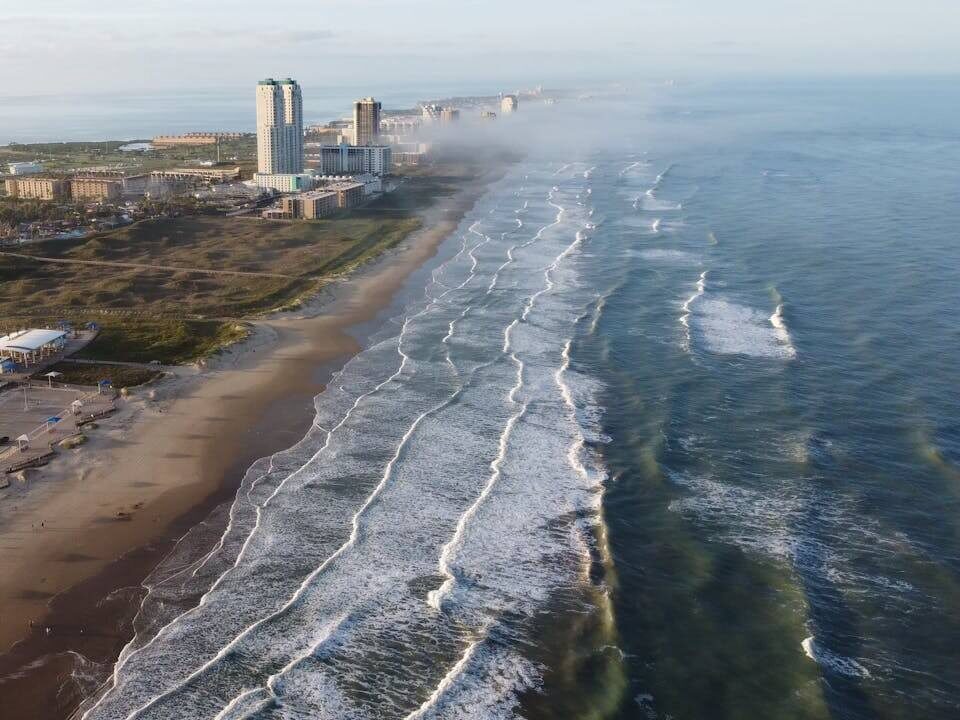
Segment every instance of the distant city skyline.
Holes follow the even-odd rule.
[[[0,9],[3,95],[8,96],[81,92],[170,90],[188,83],[193,88],[238,87],[262,76],[295,74],[305,86],[325,83],[335,62],[338,84],[475,82],[485,80],[509,87],[529,84],[744,74],[936,74],[960,72],[960,55],[953,47],[960,32],[960,14],[951,0],[875,0],[866,10],[859,0],[809,0],[801,4],[741,0],[607,1],[593,4],[588,12],[573,1],[509,3],[503,1],[446,3],[435,0],[365,0],[325,4],[292,0],[282,13],[270,14],[248,0],[223,4],[173,0],[162,5],[144,0],[105,0],[81,7],[66,0],[38,0]]]

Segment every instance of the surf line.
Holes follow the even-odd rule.
[[[426,298],[432,305],[451,292],[463,288],[472,278],[478,262],[472,253],[491,239],[487,236],[476,231],[479,221],[470,225],[469,232],[482,238],[481,242],[470,248],[468,255],[473,263],[467,279],[456,287],[450,287],[437,280],[437,276],[449,266],[455,263],[467,250],[468,244],[466,236],[461,236],[461,247],[457,253],[438,267],[431,275],[432,282],[446,289],[444,293],[435,297],[429,295],[429,289],[425,290]],[[194,577],[209,561],[215,553],[223,549],[226,540],[233,526],[235,516],[236,502],[231,505],[230,518],[228,524],[215,547],[199,560],[199,564],[191,573]],[[274,453],[271,457],[268,469],[250,485],[245,494],[249,503],[254,504],[250,494],[257,486],[261,480],[272,472],[274,459],[278,453]],[[342,423],[329,430],[325,429],[314,423],[313,426],[319,428],[325,432],[328,439],[331,432],[339,427]],[[164,581],[170,581],[172,576]]]
[[[775,336],[789,358],[794,358],[796,355],[796,350],[792,343],[792,340],[783,314],[784,304],[781,297],[774,288],[773,293],[777,301],[778,301],[774,312],[768,319],[771,325],[774,329]]]
[[[475,369],[471,376],[471,381],[466,382],[443,401],[420,414],[403,435],[380,480],[351,519],[351,532],[347,540],[342,544],[318,566],[306,576],[296,590],[279,609],[259,619],[248,626],[217,651],[215,655],[172,686],[149,699],[127,716],[127,720],[133,720],[158,703],[174,694],[202,676],[230,653],[244,640],[261,626],[284,615],[299,602],[301,597],[319,576],[340,556],[355,545],[359,538],[361,519],[367,510],[389,484],[395,467],[408,443],[423,420],[450,405],[467,389],[478,371],[493,364],[494,360]],[[329,640],[329,634],[311,647],[316,649]],[[293,660],[292,666],[309,655],[302,654]]]
[[[472,659],[478,648],[486,639],[487,630],[486,624],[481,630],[478,637],[469,643],[461,656],[451,669],[447,672],[425,701],[417,709],[405,716],[404,720],[418,720],[437,704],[443,696],[453,685],[457,678],[461,676]]]
[[[166,583],[193,567],[191,576],[196,577],[198,572],[203,569],[214,555],[221,551],[224,547],[226,540],[233,528],[236,516],[237,505],[234,501],[231,505],[228,522],[219,540],[210,551],[203,556],[162,581],[157,587]],[[459,259],[467,249],[468,245],[466,236],[461,236],[461,246],[457,253],[434,270],[431,274],[431,282],[445,289],[446,293],[463,287],[463,283],[455,288],[451,288],[438,279],[444,270]],[[276,455],[283,451],[270,455],[268,467],[260,476],[251,483],[244,493],[249,504],[254,504],[251,494],[263,479],[273,473],[273,465]],[[426,299],[432,303],[440,299],[429,294],[429,285],[425,290]],[[313,422],[312,427],[318,428],[329,435],[330,431]],[[470,254],[474,269],[476,266],[476,258]],[[149,591],[141,603],[141,611],[149,593]],[[471,231],[479,223],[475,223],[470,227]],[[471,248],[471,253],[480,245]],[[489,237],[483,236],[487,241]]]
[[[681,307],[683,313],[680,318],[680,322],[684,326],[686,333],[686,347],[689,352],[691,340],[691,334],[689,322],[690,315],[692,314],[692,304],[705,293],[706,287],[706,280],[708,271],[704,270],[700,275],[696,285],[696,291],[685,301]]]
[[[451,566],[451,560],[454,553],[461,545],[467,525],[482,504],[491,493],[499,480],[510,437],[515,426],[526,412],[529,402],[524,402],[508,420],[499,438],[497,455],[490,465],[491,473],[481,493],[460,517],[450,541],[444,546],[439,557],[438,568],[445,579],[438,589],[430,592],[427,599],[428,604],[439,612],[442,608],[444,599],[454,588],[456,577]],[[509,402],[517,403],[516,395],[523,387],[523,363],[511,349],[511,334],[516,327],[527,318],[537,298],[554,287],[551,274],[578,244],[582,244],[585,236],[578,231],[573,242],[559,254],[544,273],[545,287],[530,297],[520,317],[513,320],[504,331],[504,343],[502,351],[508,353],[517,367],[517,381],[508,395]],[[441,680],[429,697],[418,709],[406,716],[405,720],[417,720],[437,704],[442,697],[464,671],[478,648],[486,638],[487,629],[486,625],[481,631],[478,638],[469,643],[460,659]],[[578,440],[572,445],[568,455],[568,460],[573,468],[584,477],[588,474],[579,459],[579,450],[585,442],[582,432],[578,432]],[[555,375],[556,382],[560,385],[568,406],[573,407],[572,397],[561,377],[569,365],[569,339],[562,354],[563,362]],[[550,202],[559,210],[555,224],[561,222],[564,212],[563,207]]]
[[[490,494],[500,477],[502,464],[505,457],[508,441],[514,427],[526,412],[527,403],[523,403],[514,415],[510,417],[499,439],[499,453],[490,465],[492,471],[487,483],[475,501],[459,518],[452,538],[442,549],[438,563],[438,570],[445,579],[438,589],[429,593],[427,600],[431,607],[437,610],[441,610],[443,598],[451,592],[455,583],[455,576],[451,567],[451,559],[454,552],[460,544],[467,524],[482,503]],[[581,231],[577,231],[574,241],[565,248],[544,271],[544,287],[529,297],[520,317],[511,322],[504,331],[504,344],[502,350],[504,354],[508,353],[517,367],[517,382],[508,395],[510,402],[516,403],[516,394],[523,386],[523,363],[511,349],[511,334],[518,324],[526,321],[537,299],[555,286],[551,276],[563,259],[569,255],[586,238]],[[565,211],[563,207],[550,201],[550,204],[559,210],[554,224],[561,222]]]
[[[501,355],[474,368],[466,381],[445,400],[418,416],[405,433],[397,447],[394,455],[387,465],[382,480],[354,515],[352,521],[352,531],[349,539],[307,576],[294,594],[283,607],[249,626],[218,652],[216,656],[164,695],[169,695],[183,688],[214,665],[217,660],[226,655],[238,643],[258,626],[283,615],[299,601],[299,596],[308,589],[317,577],[340,555],[355,544],[359,536],[361,516],[387,485],[392,475],[394,466],[401,456],[403,450],[419,425],[424,419],[451,405],[470,387],[478,374],[500,360]],[[279,671],[269,676],[264,684],[259,688],[245,690],[227,705],[235,705],[253,693],[264,689],[274,696],[277,681],[300,663],[313,656],[333,637],[335,633],[347,620],[349,616],[345,615],[329,625],[319,639],[284,665]],[[136,713],[127,719],[135,718]]]
[[[491,472],[485,485],[475,500],[459,518],[452,537],[443,547],[439,556],[438,569],[445,579],[439,588],[428,593],[427,601],[430,606],[439,611],[444,597],[451,591],[455,582],[455,578],[450,562],[455,550],[460,546],[468,523],[493,490],[501,476],[502,465],[505,460],[509,439],[515,426],[527,411],[527,403],[523,402],[508,420],[499,438],[497,455],[489,465]],[[510,334],[520,321],[515,318],[504,331],[503,353],[508,353],[516,368],[516,382],[508,394],[508,402],[518,406],[516,395],[522,389],[524,364],[510,349]]]
[[[330,443],[333,433],[342,426],[365,398],[377,392],[401,374],[409,358],[403,351],[403,339],[411,321],[425,313],[447,294],[456,288],[452,288],[439,296],[425,308],[405,320],[398,338],[397,351],[403,358],[397,371],[374,389],[358,397],[339,423],[328,432],[325,443],[311,459],[300,468],[289,475],[282,481],[263,505],[256,507],[256,523],[248,535],[233,566],[224,572],[204,595],[197,607],[183,613],[163,627],[148,643],[130,653],[123,664],[125,666],[127,661],[165,634],[174,623],[187,616],[206,603],[210,594],[218,587],[231,570],[239,565],[252,539],[258,531],[262,516],[262,510],[280,491],[285,483],[301,471],[327,449]],[[384,479],[354,516],[353,531],[349,540],[331,556],[305,580],[301,587],[281,610],[270,616],[262,618],[242,632],[216,654],[217,655],[193,673],[188,679],[196,677],[200,674],[255,628],[272,617],[285,611],[296,599],[314,574],[319,572],[352,543],[356,540],[359,516],[373,500],[373,496],[378,494],[387,478],[386,474]],[[470,227],[470,232],[483,238],[468,254],[472,262],[469,277],[457,287],[464,287],[475,274],[478,262],[473,250],[490,241],[490,237],[478,232],[479,220]],[[161,698],[173,693],[177,688],[172,688],[150,700],[147,704],[134,711],[130,718],[135,717]],[[543,233],[547,228],[560,222],[563,215],[563,208],[551,202],[550,204],[559,209],[556,220],[550,225],[544,226],[527,244],[541,238]],[[119,673],[123,667],[118,663],[113,674],[113,688],[119,685]],[[415,427],[426,415],[419,418],[401,443],[401,447],[405,444]],[[84,718],[101,703],[99,702],[84,714]],[[392,469],[392,465],[396,460],[396,456],[388,467],[388,474]],[[452,395],[444,405],[454,400]],[[440,408],[436,407],[426,414],[434,412]],[[463,388],[453,395],[458,396]],[[183,686],[182,681],[179,686]]]
[[[542,227],[526,242],[517,244],[510,247],[507,252],[507,260],[498,267],[493,276],[485,294],[485,297],[490,295],[499,280],[499,276],[502,270],[515,261],[514,251],[523,249],[542,239],[544,231],[555,225],[562,219],[559,214],[553,222]],[[446,361],[456,372],[456,368],[450,357],[449,342],[454,334],[456,324],[465,318],[475,306],[475,304],[468,304],[458,317],[448,323],[448,331],[441,341],[446,347]],[[554,191],[550,190],[547,196],[548,202],[552,201]],[[505,238],[508,233],[501,233],[501,240]],[[527,207],[526,200],[523,208]]]
[[[516,413],[510,417],[500,437],[498,456],[489,464],[492,471],[487,483],[476,500],[459,518],[452,538],[442,549],[438,563],[439,572],[445,578],[439,589],[429,592],[427,601],[431,606],[440,611],[443,597],[449,593],[456,581],[449,564],[454,550],[461,541],[466,524],[492,490],[500,476],[502,463],[505,456],[507,442],[515,424],[526,411],[525,402]],[[537,298],[548,289],[553,287],[550,277],[550,273],[571,248],[582,241],[579,232],[575,241],[557,257],[554,262],[545,272],[545,287],[528,298],[520,318],[515,319],[504,329],[504,343],[502,349],[503,354],[509,353],[512,361],[517,365],[517,383],[510,391],[508,399],[515,404],[516,393],[522,386],[523,362],[511,351],[510,337],[513,330],[521,321],[525,321]],[[540,238],[547,228],[557,225],[562,221],[565,209],[552,201],[554,190],[548,194],[548,203],[558,210],[554,222],[540,229],[529,244]]]
[[[285,477],[263,503],[255,506],[255,520],[253,526],[247,535],[235,560],[213,583],[201,597],[197,605],[176,616],[162,627],[143,645],[124,654],[132,642],[127,644],[114,666],[110,680],[111,688],[119,687],[120,673],[130,660],[150,647],[159,639],[166,636],[174,625],[183,619],[193,615],[206,604],[210,596],[222,583],[229,574],[238,567],[249,545],[261,526],[263,508],[277,495],[290,479],[296,476],[324,453],[328,449],[334,432],[343,427],[364,400],[378,392],[401,375],[410,358],[402,351],[403,340],[410,322],[424,314],[437,304],[451,289],[442,293],[421,310],[405,319],[397,339],[397,351],[401,356],[401,361],[396,371],[385,380],[369,391],[358,396],[351,407],[334,427],[329,431],[321,448],[302,466]],[[475,231],[480,224],[479,219],[470,226],[469,231],[484,238],[472,250],[489,241],[489,237]],[[105,691],[99,700],[84,712],[82,718],[86,719],[101,703],[110,691]],[[471,250],[472,265],[468,279],[458,287],[464,287],[476,269],[477,261]],[[218,544],[222,549],[229,529],[229,525]],[[451,263],[454,257],[444,263],[444,265]],[[210,557],[204,557],[203,562],[207,562]]]

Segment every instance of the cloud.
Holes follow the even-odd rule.
[[[337,37],[337,33],[326,29],[307,29],[297,30],[283,29],[265,30],[258,28],[237,28],[228,30],[220,29],[194,30],[180,33],[178,38],[169,38],[175,44],[182,40],[189,43],[204,42],[214,45],[234,48],[251,47],[257,46],[262,47],[296,46],[328,40]]]
[[[209,27],[203,26],[186,29],[177,26],[169,27],[159,18],[145,17],[127,18],[122,22],[107,22],[96,16],[65,17],[61,16],[42,17],[23,15],[4,15],[0,12],[0,26],[6,31],[0,38],[0,52],[26,53],[68,48],[87,49],[94,47],[102,53],[151,50],[189,50],[201,47],[242,52],[248,48],[269,48],[276,49],[300,47],[337,38],[337,34],[328,28],[309,28],[293,29],[282,27],[264,29],[258,26]]]

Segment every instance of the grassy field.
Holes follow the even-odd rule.
[[[93,359],[177,363],[206,355],[246,334],[241,320],[292,304],[316,291],[323,282],[397,245],[420,226],[419,212],[443,196],[452,194],[463,181],[476,176],[479,168],[465,163],[445,163],[401,180],[399,189],[362,208],[340,212],[326,219],[306,222],[274,222],[251,218],[196,216],[148,221],[85,239],[48,241],[19,247],[17,253],[63,261],[83,261],[91,264],[42,262],[28,258],[0,256],[0,331],[66,320],[76,323],[95,321],[103,327],[102,335],[79,356]],[[220,274],[211,270],[250,273],[246,275]],[[95,263],[125,263],[134,267]]]
[[[131,141],[112,140],[99,142],[83,142],[16,144],[0,147],[0,163],[40,160],[43,164],[45,171],[54,173],[67,172],[89,167],[118,166],[133,174],[186,165],[195,165],[199,161],[215,161],[217,156],[216,145],[158,148],[148,152],[135,151],[131,152],[121,151],[117,149]],[[256,139],[253,135],[236,140],[225,140],[221,142],[220,153],[222,161],[239,165],[247,175],[255,168]]]
[[[134,367],[103,364],[61,362],[52,366],[46,371],[54,371],[62,373],[62,377],[56,378],[57,382],[86,386],[96,386],[100,380],[106,379],[110,380],[114,388],[134,387],[148,382],[161,375],[160,371]]]
[[[254,219],[197,216],[145,222],[97,237],[78,241],[51,241],[19,248],[29,254],[54,259],[137,264],[135,268],[106,265],[54,264],[0,255],[0,326],[24,326],[65,319],[76,323],[96,321],[104,330],[82,356],[102,359],[174,363],[205,355],[243,335],[235,328],[236,320],[285,306],[317,290],[323,280],[399,243],[420,224],[416,218],[340,218],[311,222],[276,223]],[[264,275],[233,275],[202,272],[210,270],[260,273]]]
[[[415,218],[342,218],[312,222],[276,223],[257,219],[197,216],[146,221],[114,232],[80,240],[56,240],[21,247],[18,252],[57,260],[135,264],[139,267],[42,263],[23,258],[5,257],[0,260],[0,315],[20,307],[20,314],[50,316],[87,314],[114,316],[170,317],[240,317],[276,308],[311,290],[319,279],[373,251],[396,244],[419,224]],[[237,271],[262,275],[218,275],[207,271]]]
[[[157,360],[164,364],[179,364],[210,355],[223,347],[245,338],[249,330],[243,323],[232,321],[167,318],[163,319],[111,319],[101,323],[101,331],[93,342],[74,356],[83,359],[148,363]]]

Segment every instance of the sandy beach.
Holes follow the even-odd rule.
[[[258,458],[294,444],[302,437],[313,415],[313,400],[331,374],[359,349],[357,329],[381,318],[408,276],[433,255],[483,191],[490,177],[465,184],[454,196],[440,199],[424,213],[422,230],[351,277],[330,283],[323,299],[294,314],[274,316],[255,322],[249,340],[224,352],[203,368],[185,367],[117,402],[121,410],[90,433],[90,441],[79,449],[61,452],[49,466],[30,472],[28,492],[16,487],[0,492],[0,663],[0,705],[4,719],[67,717],[104,676],[130,635],[130,625],[143,593],[140,582],[190,527],[203,520],[216,506],[230,498],[247,467]]]

